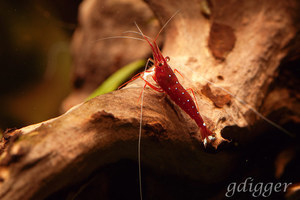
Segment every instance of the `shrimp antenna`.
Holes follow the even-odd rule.
[[[133,33],[143,36],[142,33],[135,31],[126,31],[122,33]],[[151,40],[153,40],[151,37],[144,35],[145,37]]]
[[[144,89],[142,90],[141,99],[140,117],[140,123],[138,139],[138,169],[139,183],[139,187],[140,199],[142,200],[143,199],[142,190],[142,185],[141,168],[141,142],[142,130],[142,126],[143,108],[144,90]],[[139,35],[140,33],[149,44],[154,52],[154,48],[153,46],[148,39],[150,37],[145,36],[139,27],[136,22],[134,22],[136,26],[139,31]],[[147,65],[146,63],[144,71],[146,71],[148,63],[147,61]]]
[[[110,37],[103,38],[93,41],[96,42],[109,39],[132,39],[142,41],[146,42],[145,41],[144,39],[128,36],[112,36]]]
[[[163,26],[160,30],[156,36],[154,41],[156,41],[158,37],[160,34],[168,24],[180,11],[181,10],[177,10],[168,20]]]
[[[143,88],[141,96],[141,100],[140,117],[140,123],[138,139],[138,168],[139,184],[139,188],[140,200],[144,199],[143,198],[142,191],[142,184],[141,167],[141,144],[142,128],[142,124],[143,112],[143,108],[144,92],[144,88]],[[145,72],[146,70],[147,64],[145,67]]]
[[[134,22],[136,26],[140,33],[148,43],[150,46],[154,55],[154,57],[158,57],[158,54],[156,50],[152,44],[148,39],[148,38],[150,38],[145,35],[144,34],[139,27],[136,22]]]
[[[153,46],[148,39],[149,38],[151,38],[145,35],[144,34],[141,30],[136,22],[134,22],[136,26],[140,33],[149,44],[154,51]]]

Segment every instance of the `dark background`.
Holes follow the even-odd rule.
[[[39,122],[56,116],[60,114],[60,106],[62,101],[67,95],[71,89],[70,76],[71,61],[70,52],[70,43],[72,34],[76,27],[78,7],[80,0],[52,1],[44,1],[30,0],[28,1],[0,1],[0,8],[1,15],[0,22],[0,37],[1,35],[0,56],[1,63],[0,70],[0,133],[8,128],[19,128],[23,126]]]

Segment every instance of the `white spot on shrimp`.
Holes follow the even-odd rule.
[[[170,77],[171,77],[170,73],[169,76]]]
[[[194,108],[194,106],[191,107]]]
[[[170,86],[168,89],[171,90]]]
[[[184,94],[184,92],[181,93]]]
[[[206,126],[205,122],[204,124],[203,122],[203,126]]]
[[[187,102],[191,101],[189,100],[188,98]]]
[[[179,89],[177,88],[176,86],[175,90]]]
[[[199,114],[199,112],[196,113]]]
[[[176,81],[176,84],[178,84],[178,81]]]

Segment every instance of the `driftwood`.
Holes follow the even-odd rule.
[[[249,103],[254,108],[262,107],[264,114],[275,113],[282,110],[287,114],[284,123],[290,120],[296,114],[292,103],[281,101],[270,97],[265,101],[268,93],[275,94],[280,90],[271,90],[270,86],[278,74],[278,68],[283,59],[288,55],[297,32],[296,22],[299,5],[295,1],[202,1],[168,1],[152,0],[146,2],[163,25],[180,8],[179,14],[168,24],[165,33],[163,53],[171,58],[170,65],[180,71],[186,78],[181,82],[187,87],[194,87],[201,113],[209,128],[217,134],[234,141],[220,146],[217,150],[205,149],[199,139],[198,129],[195,123],[176,105],[169,98],[146,87],[144,101],[142,135],[142,162],[145,168],[186,178],[208,184],[220,183],[234,174],[238,166],[238,153],[227,149],[235,144],[247,145],[261,136],[263,132],[256,123],[260,120],[249,108],[241,105],[236,99],[214,85],[208,84],[207,79]],[[94,172],[110,164],[126,159],[136,161],[138,133],[140,121],[140,105],[137,101],[144,84],[142,80],[138,80],[123,89],[100,96],[78,105],[59,117],[34,125],[6,133],[2,146],[3,150],[0,163],[0,199],[41,199],[88,179]],[[86,16],[90,9],[100,7],[102,2],[89,0],[81,6],[81,17]],[[251,125],[256,125],[256,131],[246,131]],[[286,98],[290,100],[289,90],[285,90]],[[128,1],[129,5],[134,5],[134,1]],[[217,140],[214,146],[220,145]],[[138,43],[136,50],[142,45]]]

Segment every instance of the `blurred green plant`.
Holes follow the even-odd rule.
[[[145,60],[138,60],[126,65],[117,71],[113,74],[100,85],[86,100],[89,100],[97,96],[114,91],[115,90],[131,76],[132,76],[132,74],[142,67],[145,66],[146,62]]]

